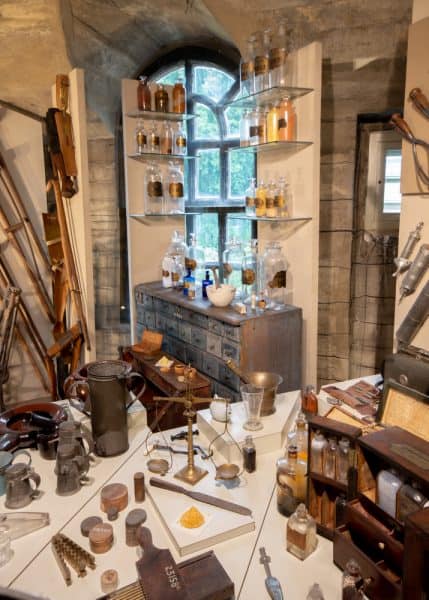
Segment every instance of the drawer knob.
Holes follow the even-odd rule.
[[[381,542],[380,543],[379,541],[378,546],[380,550],[384,550],[385,548],[385,543]]]

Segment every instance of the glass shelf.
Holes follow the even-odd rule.
[[[235,152],[240,151],[254,153],[275,151],[280,150],[286,153],[294,153],[299,151],[313,144],[313,142],[309,141],[279,141],[275,142],[269,142],[261,144],[245,146],[239,146],[228,149],[228,152]]]
[[[126,155],[131,159],[139,161],[145,161],[152,158],[158,159],[179,160],[188,160],[195,159],[195,156],[183,155],[172,154],[158,153],[145,152],[143,153],[137,153]]]
[[[142,221],[153,218],[159,219],[160,218],[174,218],[183,217],[189,215],[195,215],[200,213],[192,212],[184,212],[182,213],[158,213],[144,214],[134,213],[129,215],[130,218],[140,221]]]
[[[162,121],[165,120],[176,121],[180,121],[193,119],[196,117],[193,114],[181,113],[159,112],[150,110],[142,111],[137,110],[126,113],[126,116],[137,119],[140,118],[145,119],[158,120]]]
[[[254,221],[259,221],[275,223],[295,223],[311,221],[313,219],[310,217],[266,217],[268,216],[259,217],[243,213],[241,214],[237,213],[228,215],[228,218],[233,219],[247,220]]]
[[[285,87],[274,87],[249,95],[240,97],[232,101],[224,104],[227,107],[252,108],[272,103],[277,103],[287,96],[291,99],[296,99],[314,91],[312,88],[304,88],[287,86]]]

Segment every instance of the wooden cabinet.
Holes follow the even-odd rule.
[[[212,393],[238,400],[240,396],[239,390],[240,380],[226,365],[225,361],[231,358],[245,371],[270,371],[280,374],[284,379],[278,391],[289,391],[301,388],[301,359],[302,313],[301,309],[293,306],[287,306],[281,310],[268,312],[257,316],[246,316],[240,315],[230,308],[215,308],[207,301],[199,299],[192,301],[184,297],[182,292],[163,288],[159,282],[136,285],[135,296],[137,321],[136,328],[136,335],[139,339],[145,329],[155,329],[164,335],[164,350],[179,360],[192,365],[209,377],[212,383]]]

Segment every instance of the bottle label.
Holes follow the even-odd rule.
[[[285,205],[285,199],[284,195],[280,194],[274,197],[274,206],[278,208],[283,208]]]
[[[151,134],[150,139],[151,145],[155,147],[156,146],[158,146],[159,148],[160,140],[159,135]]]
[[[265,137],[265,126],[263,125],[259,125],[257,128],[257,135],[259,139],[263,140]]]
[[[245,285],[251,285],[255,282],[256,278],[255,270],[251,269],[242,269],[242,284]]]
[[[287,118],[285,117],[278,119],[278,129],[282,129],[287,127]]]
[[[252,61],[247,61],[249,62],[244,62],[242,63],[240,68],[241,76],[241,81],[245,81],[249,79],[254,70],[254,66]]]
[[[168,278],[170,276],[170,272],[167,270],[163,269],[162,272],[162,277],[164,278]]]
[[[273,278],[268,284],[269,287],[273,289],[274,288],[286,288],[286,270],[282,270],[277,272]]]
[[[265,207],[265,199],[260,197],[256,197],[255,200],[255,204],[256,208],[261,209]]]
[[[269,56],[269,66],[270,70],[277,68],[284,64],[286,60],[287,54],[285,48],[271,48]]]
[[[186,139],[184,136],[178,136],[176,139],[176,146],[179,147],[186,147],[187,144]]]
[[[146,135],[141,131],[138,131],[136,137],[136,141],[138,146],[142,146],[146,145],[147,139]]]
[[[269,66],[269,61],[267,57],[265,56],[256,56],[254,62],[254,66],[255,74],[256,76],[261,75],[262,75],[268,72]]]
[[[186,269],[195,270],[197,267],[197,261],[194,259],[187,257],[185,257],[185,267]]]
[[[293,545],[303,551],[307,550],[306,549],[306,535],[297,531],[290,526],[288,520],[287,529],[287,539],[289,544]]]
[[[274,197],[266,197],[266,208],[269,209],[274,208],[275,204],[274,199]]]
[[[162,197],[163,193],[162,187],[162,183],[160,181],[157,181],[153,182],[148,182],[147,187],[148,196],[153,197]]]
[[[257,126],[250,126],[249,130],[249,134],[250,138],[257,137],[259,137],[259,127]]]
[[[172,272],[171,277],[173,282],[178,282],[180,278],[179,275],[180,274],[176,272]]]
[[[245,202],[246,200],[246,206],[249,207],[254,207],[255,205],[255,198],[253,197],[246,196]]]
[[[223,270],[224,276],[228,276],[233,272],[233,268],[231,264],[229,263],[223,263]]]
[[[175,183],[170,183],[169,186],[169,193],[170,197],[179,198],[183,197],[183,185],[180,181]]]

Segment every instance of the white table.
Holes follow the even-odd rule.
[[[146,524],[152,532],[154,544],[161,548],[169,547],[177,563],[184,559],[178,555],[148,495],[144,504],[135,504],[133,494],[133,476],[136,471],[144,471],[148,480],[151,475],[146,469],[145,442],[148,431],[146,427],[138,426],[130,430],[130,450],[116,458],[100,459],[90,470],[93,482],[71,497],[59,497],[55,493],[54,463],[40,458],[37,452],[33,450],[33,464],[42,477],[43,496],[32,503],[26,510],[50,512],[51,525],[13,542],[15,557],[0,570],[0,585],[54,600],[67,599],[92,600],[102,595],[100,587],[100,574],[106,569],[115,568],[119,573],[121,587],[138,579],[135,564],[141,551],[125,545],[125,517],[129,510],[142,506],[149,514]],[[268,597],[264,584],[265,572],[259,561],[259,547],[264,546],[271,557],[272,572],[281,582],[285,597],[294,600],[305,600],[308,590],[315,581],[319,583],[327,600],[339,600],[341,596],[341,572],[332,562],[332,542],[318,536],[318,547],[312,555],[302,562],[287,552],[285,548],[286,519],[277,512],[275,492],[275,461],[283,452],[279,450],[258,456],[256,473],[242,476],[241,485],[231,491],[234,502],[245,505],[252,509],[256,526],[254,531],[215,545],[213,549],[235,585],[236,598],[242,600],[262,600]],[[89,541],[80,534],[80,522],[89,515],[99,515],[105,518],[99,507],[99,490],[109,482],[121,482],[127,484],[130,494],[130,501],[126,510],[120,513],[118,520],[113,523],[115,538],[113,548],[105,554],[96,555],[97,569],[79,580],[72,570],[73,585],[66,587],[50,548],[50,538],[59,531],[64,533],[89,550]],[[196,490],[222,496],[225,491],[221,484],[214,481],[214,465],[198,458],[197,462],[209,470],[209,474],[195,486]],[[175,455],[173,473],[185,463],[185,457]],[[210,441],[200,435],[197,442],[205,448]],[[216,454],[213,459],[219,464],[224,460]],[[4,496],[0,500],[0,512],[4,510]],[[169,441],[171,431],[163,433]],[[286,397],[298,392],[289,392]],[[351,383],[345,381],[344,388]]]

